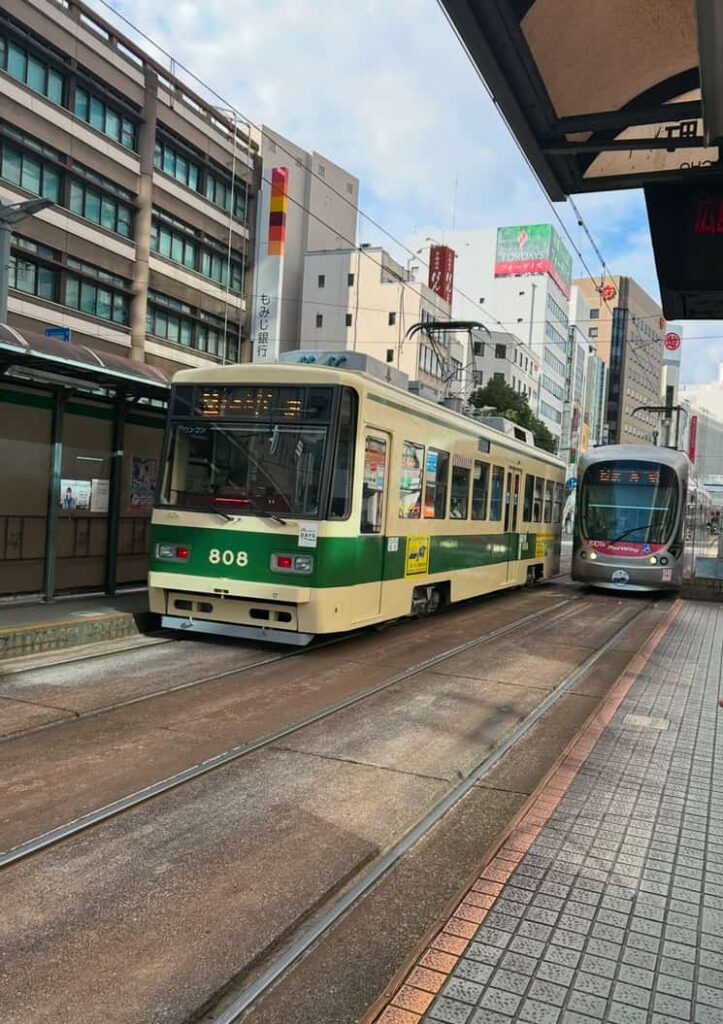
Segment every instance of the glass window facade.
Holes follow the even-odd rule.
[[[58,105],[62,105],[64,97],[65,75],[46,61],[32,54],[23,46],[5,36],[0,36],[0,69]]]
[[[97,96],[91,94],[86,87],[77,86],[75,91],[74,106],[74,114],[95,129],[131,151],[136,149],[136,126],[134,121]]]

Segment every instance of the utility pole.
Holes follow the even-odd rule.
[[[8,297],[10,274],[11,244],[13,228],[17,223],[54,204],[50,199],[39,198],[15,203],[6,203],[0,199],[0,324],[6,324],[8,317]]]

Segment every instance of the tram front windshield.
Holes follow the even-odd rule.
[[[161,504],[181,508],[242,514],[319,516],[327,442],[332,414],[334,389],[329,387],[219,386],[177,386],[173,394],[166,466],[160,497]]]
[[[672,468],[661,464],[642,461],[615,460],[596,464],[586,470],[582,484],[581,503],[581,530],[583,537],[591,541],[602,540],[613,543],[625,540],[637,545],[664,544],[669,541],[674,528],[678,495],[677,477]]]

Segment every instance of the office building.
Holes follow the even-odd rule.
[[[575,281],[587,304],[587,318],[582,318],[577,325],[597,347],[597,354],[605,363],[608,378],[603,435],[605,443],[649,444],[661,439],[661,415],[650,407],[661,406],[661,395],[665,326],[661,308],[634,279],[623,275],[606,279],[606,298],[596,283],[588,278]]]
[[[454,317],[460,319],[478,319],[492,330],[507,331],[519,337],[533,353],[539,366],[534,412],[548,428],[556,440],[559,448],[563,448],[563,414],[567,379],[569,304],[572,273],[572,257],[553,225],[533,224],[452,233],[445,238],[458,255],[456,269],[457,290],[454,299]]]
[[[348,350],[362,352],[388,363],[407,376],[414,389],[431,398],[463,397],[465,389],[463,375],[467,364],[465,343],[454,336],[436,332],[432,338],[424,331],[408,334],[416,324],[450,320],[451,305],[424,283],[413,280],[410,273],[381,248],[363,245],[359,247],[307,253],[305,261],[300,348],[312,351],[331,351]]]
[[[0,506],[0,595],[107,589],[145,579],[148,524],[157,476],[168,383],[175,370],[249,359],[246,313],[254,248],[255,203],[261,168],[256,144],[232,112],[217,109],[85,5],[74,0],[7,0],[0,15],[0,76],[4,101],[0,113],[0,196],[6,204],[44,197],[51,205],[15,226],[11,254],[7,326],[0,326],[4,378],[0,399],[0,460],[5,475]]]

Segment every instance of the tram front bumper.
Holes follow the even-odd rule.
[[[594,560],[581,558],[576,554],[573,558],[571,575],[574,580],[607,589],[634,591],[659,591],[680,589],[682,581],[682,563],[678,562],[665,566],[659,564],[651,565],[642,559],[623,559],[607,560],[602,556]]]

